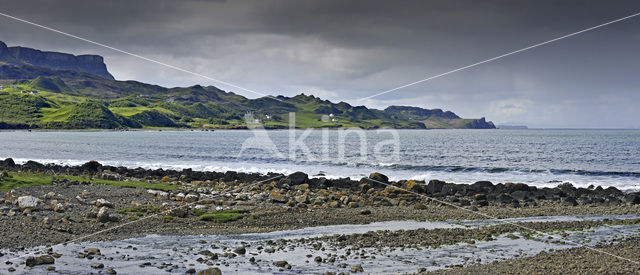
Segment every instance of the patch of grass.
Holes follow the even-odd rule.
[[[248,212],[245,210],[219,210],[221,211],[216,211],[212,213],[209,213],[203,214],[199,216],[199,220],[208,221],[212,221],[220,223],[228,222],[237,220],[243,217],[243,213],[244,213]]]
[[[139,216],[144,216],[142,215],[149,214],[158,213],[162,210],[158,207],[148,206],[141,206],[137,207],[131,207],[119,209],[117,212],[120,214],[131,214]]]
[[[20,187],[48,185],[51,184],[54,177],[60,179],[66,179],[72,181],[85,181],[97,184],[125,187],[151,189],[167,191],[178,189],[178,186],[167,183],[157,182],[133,181],[118,181],[99,179],[94,179],[87,177],[62,175],[58,176],[50,175],[51,174],[35,173],[10,172],[8,177],[0,181],[0,191],[9,191]]]
[[[199,216],[201,216],[207,213],[207,211],[200,209],[198,209],[194,208],[193,211],[194,215]]]
[[[20,187],[35,186],[48,185],[52,183],[52,176],[47,177],[39,174],[19,173],[9,172],[11,173],[7,173],[8,177],[3,177],[3,179],[0,183],[0,191],[9,191],[16,188]]]

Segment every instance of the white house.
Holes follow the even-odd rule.
[[[334,115],[335,114],[331,113],[330,112],[329,117],[334,117]]]
[[[30,94],[36,95],[39,93],[36,91],[30,91]]]

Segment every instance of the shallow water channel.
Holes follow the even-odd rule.
[[[473,244],[463,243],[432,248],[371,248],[349,251],[349,247],[337,248],[324,244],[322,249],[315,248],[309,243],[289,243],[271,253],[264,251],[273,246],[270,241],[319,237],[337,234],[350,234],[381,230],[400,230],[450,228],[476,228],[482,226],[514,222],[546,222],[640,218],[640,215],[608,215],[604,216],[553,216],[487,220],[437,221],[400,221],[380,222],[362,225],[334,225],[273,232],[235,235],[186,236],[168,236],[150,235],[145,237],[105,242],[85,242],[54,246],[53,251],[63,256],[55,260],[55,271],[46,271],[43,266],[37,266],[29,270],[24,270],[24,257],[16,260],[26,252],[1,251],[5,255],[0,257],[1,273],[13,266],[16,270],[13,274],[31,273],[72,274],[103,273],[108,268],[113,268],[120,274],[157,274],[168,273],[183,274],[189,269],[201,270],[210,267],[206,262],[220,268],[224,274],[248,274],[263,273],[296,274],[323,273],[327,271],[340,272],[350,272],[352,266],[361,265],[365,273],[377,274],[394,273],[414,273],[420,268],[432,270],[476,263],[485,263],[517,257],[530,256],[553,249],[563,249],[579,246],[576,244],[593,245],[638,233],[640,225],[628,225],[602,226],[582,231],[567,231],[562,237],[557,233],[550,233],[554,238],[544,235],[536,235],[532,238],[512,238],[519,233],[501,235],[490,241],[477,241]],[[77,257],[78,253],[89,247],[100,249],[101,253],[91,259]],[[226,255],[239,247],[246,247],[246,254],[230,257]],[[274,266],[272,262],[285,260],[291,265],[291,269],[285,269]],[[211,256],[199,254],[204,250],[219,254],[218,260],[211,260]],[[89,266],[97,262],[105,264],[103,269],[94,269]],[[27,253],[39,253],[40,248],[27,249]],[[318,256],[322,257],[322,262],[313,261]],[[331,257],[337,258],[334,262],[326,261]]]

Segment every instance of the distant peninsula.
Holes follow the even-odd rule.
[[[170,88],[134,81],[117,81],[108,71],[102,57],[97,55],[74,55],[66,53],[48,52],[22,47],[9,47],[0,40],[0,129],[115,129],[138,128],[201,128],[224,129],[247,129],[246,113],[266,129],[281,129],[289,127],[288,113],[296,112],[296,128],[343,128],[358,127],[366,129],[391,128],[402,129],[492,129],[496,126],[485,118],[473,119],[462,118],[450,111],[406,106],[390,106],[383,110],[373,109],[362,106],[353,106],[345,102],[334,103],[311,95],[300,94],[293,97],[278,96],[250,99],[231,92],[226,92],[213,86],[199,86]]]

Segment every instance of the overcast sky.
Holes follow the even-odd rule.
[[[206,1],[0,1],[0,12],[28,20],[266,94],[291,96],[302,92],[331,100],[377,108],[393,105],[406,105],[451,110],[463,117],[475,118],[483,116],[497,123],[524,124],[535,127],[573,127],[640,128],[640,44],[640,16],[492,62],[367,100],[358,100],[364,97],[615,19],[640,12],[640,1],[499,1],[495,0],[477,1]],[[119,80],[136,80],[166,86],[212,85],[253,98],[257,95],[149,62],[0,16],[0,39],[10,46],[20,45],[46,50],[83,54],[103,55],[110,71]]]

